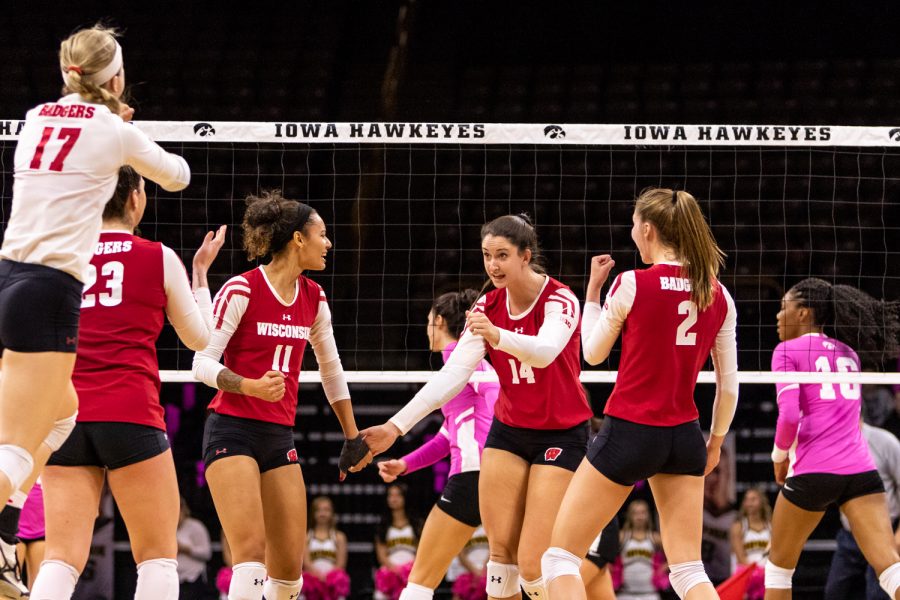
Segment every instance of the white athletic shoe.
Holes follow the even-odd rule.
[[[19,600],[29,598],[29,592],[27,588],[24,584],[21,577],[21,570],[16,553],[16,546],[13,544],[8,544],[0,538],[0,599],[7,600]]]

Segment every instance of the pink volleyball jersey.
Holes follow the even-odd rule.
[[[464,472],[480,470],[480,459],[494,414],[494,408],[501,386],[495,382],[469,382],[455,397],[440,408],[445,419],[438,435],[418,449],[403,457],[406,462],[408,473],[434,464],[449,453],[451,458],[449,476]],[[446,363],[457,343],[456,342],[452,342],[441,352]],[[493,372],[493,368],[483,359],[476,368],[476,371]]]
[[[493,325],[501,329],[528,336],[537,336],[545,318],[545,305],[558,303],[563,306],[563,318],[571,320],[574,332],[561,352],[546,367],[538,368],[522,363],[514,356],[485,343],[486,350],[497,373],[501,389],[495,409],[496,417],[504,424],[515,427],[548,430],[568,429],[587,420],[593,415],[579,379],[581,371],[580,313],[577,300],[569,287],[548,276],[544,286],[531,308],[513,317],[508,308],[507,292],[505,288],[493,290],[479,300],[474,310],[483,311]]]
[[[77,356],[72,379],[79,397],[78,422],[103,421],[135,423],[165,429],[164,411],[159,402],[160,379],[155,343],[162,329],[167,301],[162,243],[148,241],[126,232],[106,231],[101,233],[95,252],[85,272],[86,280],[82,299]]]
[[[729,311],[729,298],[717,281],[713,303],[705,311],[699,311],[691,299],[690,279],[682,278],[680,265],[662,263],[643,270],[636,270],[621,274],[615,280],[607,296],[604,309],[627,313],[622,330],[622,350],[616,383],[607,403],[605,414],[640,424],[656,426],[674,426],[697,419],[699,415],[693,398],[698,374],[708,357]],[[622,279],[628,273],[633,274],[634,286],[623,292]]]
[[[779,413],[776,430],[775,445],[782,450],[789,450],[796,440],[796,456],[791,465],[793,476],[808,473],[853,474],[876,470],[860,426],[861,388],[859,384],[818,383],[812,384],[780,383],[776,385]],[[772,370],[778,372],[856,372],[860,370],[858,357],[850,347],[839,341],[820,334],[807,334],[781,343],[775,348],[772,359]]]
[[[229,280],[216,296],[213,307],[213,328],[221,329],[234,297],[246,298],[246,307],[234,332],[224,350],[224,366],[243,377],[255,379],[274,369],[285,374],[285,395],[279,402],[271,402],[250,396],[219,390],[209,406],[216,413],[292,426],[295,420],[302,357],[321,303],[326,301],[324,292],[318,284],[302,275],[298,278],[295,295],[290,303],[285,303],[270,286],[261,269],[257,268]]]
[[[18,537],[25,541],[45,539],[45,518],[43,497],[41,481],[39,479],[32,487],[22,508],[19,524]]]

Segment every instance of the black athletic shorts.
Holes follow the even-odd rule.
[[[476,527],[481,524],[478,489],[480,471],[468,471],[459,473],[450,477],[440,497],[436,503],[437,507],[453,518],[469,526]]]
[[[618,518],[614,516],[610,523],[603,529],[601,535],[590,548],[585,558],[601,569],[614,562],[620,551]]]
[[[215,413],[209,413],[205,424],[203,442],[203,457],[207,469],[216,460],[239,455],[248,456],[256,460],[260,473],[298,462],[298,457],[293,438],[293,429],[285,425]]]
[[[857,474],[849,475],[842,475],[822,473],[810,473],[787,478],[781,492],[786,499],[802,509],[813,512],[824,512],[832,503],[839,507],[849,500],[866,495],[886,492],[883,483],[877,471],[873,470]]]
[[[157,428],[138,424],[119,422],[78,422],[62,447],[51,455],[47,465],[62,466],[95,466],[112,470],[127,466],[155,457],[169,449],[169,443],[165,432]]]
[[[635,423],[606,415],[600,430],[591,442],[587,452],[587,458],[598,471],[612,481],[621,485],[629,486],[659,473],[698,476],[703,476],[707,460],[706,444],[697,420],[675,426],[652,426]]]
[[[84,285],[74,277],[58,269],[41,265],[4,260],[0,260],[0,353],[6,348],[18,352],[76,352],[81,300]]]
[[[556,466],[572,471],[576,470],[585,455],[585,449],[589,430],[587,421],[568,429],[558,430],[544,430],[512,427],[504,424],[494,417],[484,448],[493,448],[507,451],[520,457],[530,464]]]

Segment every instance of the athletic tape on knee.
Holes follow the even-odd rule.
[[[434,595],[434,590],[421,585],[409,582],[401,593],[398,600],[432,600]]]
[[[489,596],[496,598],[507,598],[515,595],[519,593],[519,571],[517,565],[499,563],[492,561],[488,561],[486,571],[486,591]]]
[[[768,559],[765,565],[765,589],[792,589],[792,577],[795,569],[787,569],[776,566]]]
[[[46,560],[41,563],[39,571],[31,591],[31,598],[60,598],[68,600],[72,596],[79,577],[78,571],[72,566],[62,561],[56,560]]]
[[[701,561],[687,562],[669,565],[670,571],[669,578],[672,586],[679,598],[683,599],[692,588],[698,585],[711,582],[707,574]]]
[[[549,586],[552,581],[558,577],[570,575],[575,576],[580,578],[580,568],[582,561],[580,558],[564,549],[557,547],[550,547],[543,555],[541,561],[541,568],[544,585]]]
[[[137,582],[134,600],[178,600],[179,594],[179,580],[177,570],[177,561],[173,559],[158,558],[141,562],[137,566]]]
[[[264,586],[264,596],[265,600],[298,600],[303,582],[302,576],[298,579],[293,581],[271,578],[267,579]]]
[[[75,426],[78,412],[77,411],[72,416],[63,419],[57,420],[44,442],[53,452],[57,451],[63,444],[71,433]]]
[[[4,474],[10,482],[12,486],[11,494],[19,488],[22,484],[30,475],[34,467],[34,460],[31,454],[23,448],[15,445],[5,444],[7,445],[0,445],[0,473]]]
[[[893,599],[896,597],[896,593],[900,585],[900,561],[890,566],[879,575],[879,583],[882,589]]]
[[[545,586],[545,580],[542,576],[535,580],[527,581],[520,577],[520,584],[525,594],[529,600],[547,600],[548,596],[547,590]]]
[[[234,565],[232,569],[232,577],[228,594],[228,600],[262,600],[266,574],[265,565],[258,562],[245,562]]]

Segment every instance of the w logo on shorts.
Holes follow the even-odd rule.
[[[292,449],[286,453],[287,461],[293,463],[298,461],[298,457],[297,450],[295,449]]]
[[[555,461],[562,453],[562,449],[558,447],[552,447],[546,449],[544,455],[544,460],[551,462]]]

